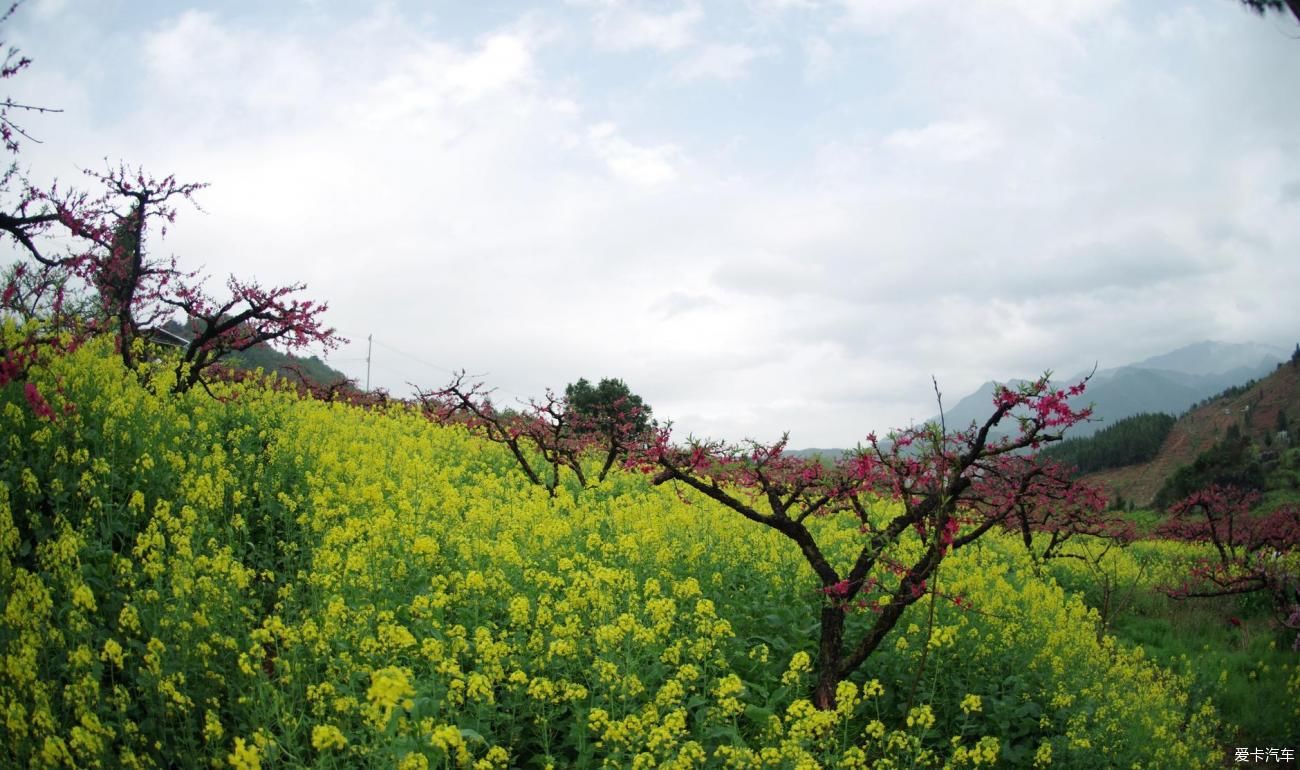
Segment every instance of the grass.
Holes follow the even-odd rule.
[[[1166,516],[1158,510],[1142,508],[1129,511],[1124,515],[1133,525],[1141,536],[1149,536],[1159,524],[1165,520]]]
[[[1265,618],[1244,619],[1239,627],[1228,624],[1214,609],[1190,607],[1175,608],[1165,617],[1128,616],[1117,621],[1113,628],[1120,638],[1143,647],[1156,661],[1182,674],[1193,676],[1192,693],[1212,696],[1224,715],[1236,727],[1235,742],[1241,745],[1295,744],[1300,738],[1300,732],[1292,709],[1260,707],[1265,703],[1278,703],[1277,694],[1286,692],[1287,679],[1295,662],[1296,654]]]
[[[1154,661],[1192,679],[1193,702],[1210,696],[1229,725],[1225,739],[1239,746],[1296,746],[1300,743],[1300,724],[1297,720],[1297,704],[1288,701],[1287,682],[1300,663],[1300,655],[1293,647],[1295,634],[1280,627],[1263,596],[1253,595],[1177,600],[1165,596],[1148,585],[1134,591],[1131,600],[1116,607],[1107,630],[1127,645],[1140,646]],[[1090,586],[1076,585],[1088,597]]]

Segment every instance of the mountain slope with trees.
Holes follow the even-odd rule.
[[[343,373],[331,367],[317,356],[302,357],[280,351],[268,344],[262,343],[234,353],[226,361],[233,368],[250,371],[260,369],[269,374],[274,373],[294,382],[302,380],[306,384],[322,387],[327,387],[348,381],[348,377]],[[165,323],[162,328],[169,333],[187,341],[193,338],[192,332],[178,322],[172,320]]]
[[[1216,396],[1203,401],[1175,422],[1155,457],[1146,462],[1087,474],[1082,478],[1105,488],[1113,500],[1116,496],[1139,505],[1148,505],[1155,501],[1162,488],[1185,467],[1194,467],[1200,457],[1203,471],[1223,464],[1214,458],[1231,455],[1242,461],[1229,463],[1235,468],[1247,460],[1245,452],[1262,463],[1261,471],[1267,472],[1269,463],[1274,462],[1295,446],[1295,433],[1290,422],[1300,415],[1300,355],[1299,351],[1288,363],[1278,365],[1274,372],[1262,379],[1228,389]],[[1162,498],[1174,494],[1176,490],[1170,489]]]
[[[1071,438],[1043,450],[1043,455],[1085,474],[1149,461],[1155,457],[1177,419],[1171,415],[1142,413],[1121,420],[1086,438]]]

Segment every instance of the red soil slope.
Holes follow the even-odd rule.
[[[1156,457],[1150,462],[1085,475],[1084,480],[1106,488],[1112,500],[1118,494],[1140,506],[1150,504],[1164,481],[1183,465],[1190,464],[1202,452],[1209,448],[1235,423],[1259,443],[1263,443],[1265,433],[1275,433],[1279,410],[1285,410],[1290,424],[1292,441],[1300,437],[1300,368],[1286,364],[1239,395],[1219,399],[1186,413],[1176,422]]]

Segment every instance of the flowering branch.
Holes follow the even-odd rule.
[[[1172,539],[1211,544],[1218,559],[1206,559],[1194,564],[1181,585],[1161,587],[1164,593],[1178,599],[1265,592],[1271,595],[1276,608],[1281,609],[1300,603],[1300,579],[1286,557],[1300,544],[1300,506],[1284,505],[1265,515],[1255,515],[1250,510],[1259,500],[1258,493],[1228,486],[1211,485],[1185,497],[1169,509],[1170,517],[1155,530],[1158,535]]]
[[[602,482],[617,460],[643,441],[649,430],[640,426],[639,419],[647,410],[626,398],[619,398],[593,409],[579,409],[568,394],[562,396],[548,390],[542,400],[529,400],[522,411],[497,411],[490,398],[491,392],[480,382],[470,382],[463,370],[447,385],[436,391],[417,391],[417,396],[429,418],[441,423],[459,423],[479,433],[489,440],[506,445],[529,481],[545,488],[551,496],[555,495],[565,468],[573,475],[581,489],[592,483],[584,463],[593,452],[603,457],[594,483]],[[542,470],[537,464],[537,454],[549,470],[548,478],[542,479]]]
[[[242,281],[232,276],[226,281],[230,297],[219,305],[197,288],[178,284],[173,291],[158,297],[158,302],[183,311],[193,335],[176,368],[175,390],[182,392],[201,382],[205,370],[232,354],[277,341],[290,351],[317,345],[333,350],[342,341],[333,328],[325,328],[320,318],[327,308],[326,304],[300,299],[293,296],[306,287],[301,284],[265,289],[255,283]]]
[[[1061,438],[1064,430],[1090,416],[1090,409],[1074,410],[1067,400],[1082,393],[1087,380],[1067,389],[1053,389],[1047,375],[1035,382],[996,391],[991,416],[961,432],[949,433],[942,424],[928,424],[889,434],[887,443],[870,434],[865,445],[827,469],[818,462],[785,456],[785,438],[769,446],[752,443],[737,446],[691,439],[683,446],[674,446],[664,430],[637,461],[655,474],[653,483],[680,482],[750,520],[781,532],[799,547],[828,599],[821,610],[819,672],[812,700],[820,709],[834,708],[836,685],[863,664],[893,629],[907,607],[925,595],[942,560],[954,550],[973,541],[1022,510],[1025,498],[1046,496],[1055,485],[1069,485],[1068,477],[1048,471],[1024,453]],[[806,522],[811,516],[847,515],[864,540],[847,573],[832,566]],[[845,612],[852,607],[873,610],[875,618],[857,641],[845,640]],[[872,502],[883,499],[898,501],[902,511],[886,518],[879,515]],[[912,532],[923,544],[921,555],[908,563],[901,558]],[[1019,431],[996,439],[994,430],[1006,419],[1016,420]]]

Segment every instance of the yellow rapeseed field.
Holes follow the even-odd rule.
[[[1189,696],[1187,683],[1107,637],[1097,640],[1095,612],[1038,573],[1012,540],[990,536],[944,563],[939,590],[963,602],[938,601],[930,631],[928,600],[918,601],[879,653],[840,688],[837,711],[818,712],[809,702],[819,598],[811,572],[790,543],[703,499],[624,471],[580,494],[562,487],[554,500],[519,477],[504,450],[455,428],[437,427],[401,405],[380,412],[312,401],[258,385],[232,385],[175,396],[125,371],[104,344],[93,344],[31,372],[57,413],[52,422],[26,408],[20,383],[0,392],[0,596],[4,604],[0,627],[0,765],[5,767],[252,768],[763,767],[1213,767],[1223,762],[1214,708]]]

